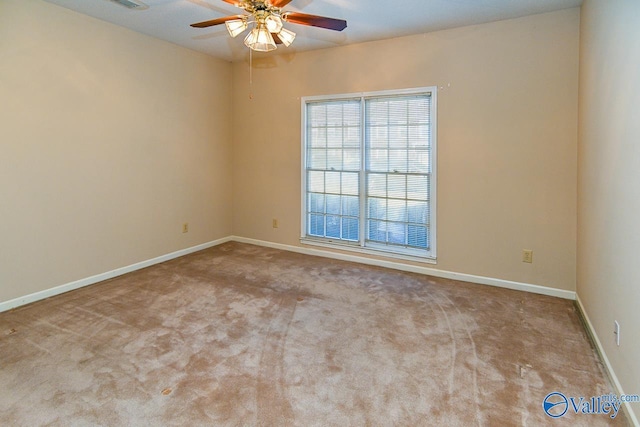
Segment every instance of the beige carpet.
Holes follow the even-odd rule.
[[[0,314],[0,425],[108,426],[397,426],[624,425],[626,421],[621,411],[613,421],[605,415],[568,414],[555,420],[544,414],[541,403],[547,394],[556,390],[570,396],[598,396],[612,391],[570,301],[526,293],[435,278],[236,243],[229,243],[11,311]]]

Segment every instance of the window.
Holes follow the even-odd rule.
[[[433,87],[398,91],[324,97],[307,97],[302,100],[303,122],[303,195],[302,242],[369,252],[381,251],[405,258],[435,259],[435,136],[436,132],[435,107],[436,89]]]

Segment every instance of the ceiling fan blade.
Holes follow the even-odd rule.
[[[283,19],[288,22],[298,24],[318,27],[338,31],[344,30],[347,26],[347,22],[344,20],[295,12],[285,12],[281,15]]]
[[[282,8],[291,2],[293,0],[271,0],[269,1],[271,5],[278,8]],[[226,1],[228,0],[223,0]]]
[[[238,7],[241,7],[241,3],[243,3],[239,0],[221,0],[223,1]]]
[[[226,21],[240,19],[244,18],[244,15],[230,15],[232,16],[228,16],[207,21],[192,24],[189,26],[196,28],[204,28],[221,24],[225,23]]]
[[[283,44],[282,40],[280,39],[276,33],[271,33],[271,34],[273,38],[275,43],[278,44]]]

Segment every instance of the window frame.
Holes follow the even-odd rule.
[[[301,97],[301,233],[300,242],[304,244],[381,256],[392,258],[436,264],[437,230],[436,221],[437,203],[437,86],[422,87],[402,89]],[[367,99],[375,98],[427,94],[431,96],[430,126],[431,132],[430,139],[431,170],[429,188],[429,228],[430,250],[387,245],[383,243],[371,242],[367,244],[366,231],[366,213],[367,175],[366,154],[367,150],[366,135],[365,105]],[[357,99],[360,103],[360,165],[359,176],[360,226],[359,241],[349,242],[345,240],[311,236],[307,234],[308,229],[307,194],[307,158],[308,154],[307,109],[308,104],[319,102],[348,101]]]

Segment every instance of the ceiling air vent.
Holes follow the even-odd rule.
[[[148,7],[149,6],[140,1],[136,0],[110,0],[113,2],[121,5],[129,9],[142,10],[147,9]]]

